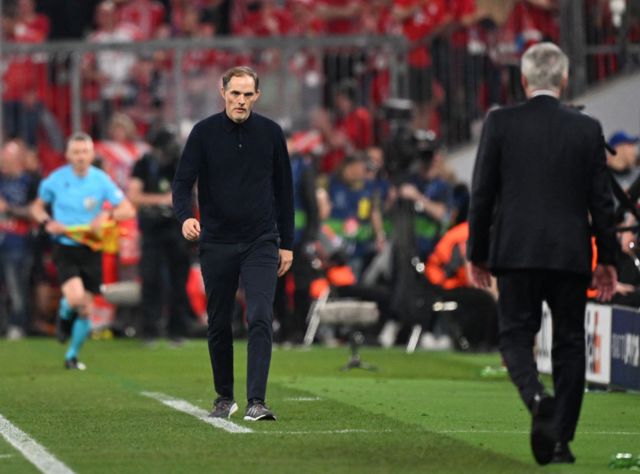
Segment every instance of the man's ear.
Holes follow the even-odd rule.
[[[257,101],[259,98],[261,93],[260,89],[256,89],[255,94],[255,100]]]
[[[560,87],[560,92],[561,92],[567,88],[568,84],[569,79],[568,74],[564,74],[561,80]]]
[[[221,87],[220,90],[221,95],[223,98],[224,100],[225,96],[225,88],[223,87]]]
[[[521,80],[520,80],[522,87],[525,92],[526,93],[528,86],[528,81],[526,77],[527,76],[521,75]]]

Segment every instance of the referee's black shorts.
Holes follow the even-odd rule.
[[[53,249],[53,259],[57,269],[58,276],[58,280],[61,285],[73,277],[80,277],[86,290],[97,295],[100,291],[100,286],[102,282],[102,254],[82,245],[77,246],[55,243]]]

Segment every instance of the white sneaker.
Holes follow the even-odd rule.
[[[7,340],[12,341],[17,341],[22,339],[25,337],[25,333],[23,329],[17,326],[9,326],[7,332],[6,336]]]
[[[436,340],[432,332],[426,332],[421,336],[420,341],[420,347],[425,350],[436,350],[437,345]]]
[[[422,349],[433,351],[444,351],[453,349],[453,342],[450,336],[446,335],[442,335],[436,336],[432,333],[428,332],[423,334],[420,341],[420,345]]]

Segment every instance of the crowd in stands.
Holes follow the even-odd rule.
[[[372,0],[234,0],[117,0],[73,2],[50,0],[36,3],[32,0],[11,0],[4,2],[3,37],[13,43],[34,43],[62,39],[84,39],[92,43],[133,42],[156,39],[233,37],[313,37],[356,34],[404,36],[411,44],[407,59],[409,68],[409,94],[416,104],[416,123],[419,127],[439,130],[448,144],[468,140],[471,122],[490,106],[522,98],[518,84],[517,60],[528,45],[543,40],[559,41],[558,0]],[[103,137],[108,119],[115,109],[127,109],[143,134],[157,116],[159,107],[166,106],[171,84],[172,52],[134,54],[115,51],[103,51],[83,58],[83,125]],[[39,121],[46,120],[50,137],[56,120],[64,133],[68,132],[69,122],[68,66],[68,57],[55,60],[39,55],[10,60],[4,74],[5,129],[9,135],[19,135],[33,146]],[[321,57],[302,51],[291,59],[288,69],[303,83],[323,82],[320,104],[332,107],[333,87],[346,77],[354,78],[363,92],[358,100],[373,113],[389,94],[389,61],[381,54],[327,52]],[[189,119],[196,120],[217,104],[206,97],[219,71],[242,62],[277,67],[278,52],[261,53],[195,49],[187,51],[183,60],[183,73],[188,80],[185,86],[195,110],[184,111]],[[586,0],[588,19],[599,19],[588,30],[589,39],[606,45],[617,38],[607,0]],[[601,77],[616,70],[615,55],[600,55],[592,61],[593,77]],[[636,38],[640,29],[631,15],[630,38]],[[45,120],[39,116],[48,113],[53,116]]]
[[[41,43],[53,40],[83,39],[91,43],[126,43],[176,38],[213,39],[217,37],[318,37],[336,35],[404,36],[409,42],[407,94],[415,103],[415,127],[435,130],[448,145],[464,142],[471,137],[473,126],[490,106],[522,99],[519,83],[518,58],[525,48],[536,41],[559,41],[558,0],[234,0],[112,0],[60,1],[10,0],[3,2],[2,29],[3,40],[13,43]],[[215,94],[210,93],[221,72],[236,64],[251,63],[259,69],[267,86],[271,74],[274,82],[286,80],[283,91],[271,95],[272,106],[283,102],[287,89],[299,89],[287,112],[276,118],[296,129],[308,129],[311,121],[305,111],[322,106],[336,123],[341,112],[333,101],[336,87],[345,79],[352,79],[360,92],[357,99],[374,121],[370,139],[381,145],[384,133],[376,119],[383,103],[391,95],[389,55],[379,51],[348,50],[300,51],[288,58],[287,69],[292,78],[282,78],[279,50],[235,51],[211,48],[186,49],[182,58],[183,117],[176,117],[174,51],[140,49],[138,53],[106,49],[82,55],[82,127],[101,139],[106,137],[110,115],[119,110],[131,116],[141,137],[160,120],[176,123],[183,118],[192,123],[221,106]],[[39,150],[47,173],[61,157],[62,137],[71,132],[70,57],[52,54],[6,56],[3,71],[3,126],[6,137],[18,137]],[[586,16],[593,22],[588,32],[588,39],[605,45],[617,39],[608,0],[585,0]],[[615,54],[592,57],[590,70],[596,79],[617,70]],[[629,36],[634,39],[640,30],[634,16],[630,16]]]
[[[422,291],[436,299],[456,298],[467,313],[482,306],[494,324],[495,305],[483,295],[455,292],[470,285],[463,265],[468,188],[448,169],[441,144],[456,144],[471,137],[473,126],[491,106],[523,99],[519,81],[519,56],[529,45],[543,40],[559,41],[558,1],[554,0],[198,0],[74,0],[5,0],[2,21],[3,42],[27,43],[79,39],[94,43],[125,43],[176,38],[299,36],[318,37],[329,35],[402,35],[411,43],[407,56],[408,92],[412,105],[409,139],[420,157],[398,173],[395,153],[388,145],[394,127],[382,110],[391,93],[388,57],[379,52],[297,52],[287,66],[292,79],[302,88],[301,103],[293,103],[290,120],[284,120],[296,187],[296,257],[291,275],[282,282],[276,307],[282,340],[299,342],[311,300],[327,288],[341,287],[343,294],[373,291],[385,311],[383,322],[403,320],[393,304],[395,264],[388,250],[399,225],[395,218],[398,207],[407,204],[412,211],[411,245],[420,265]],[[37,55],[4,57],[2,97],[4,138],[0,174],[0,224],[4,234],[13,236],[0,241],[4,280],[3,294],[9,297],[10,325],[16,335],[31,331],[48,331],[24,315],[49,312],[55,272],[48,260],[46,241],[29,222],[23,208],[33,199],[33,184],[63,162],[64,139],[70,132],[69,59]],[[171,91],[175,56],[170,49],[138,53],[105,49],[82,56],[82,125],[96,140],[98,163],[122,189],[132,192],[131,179],[152,179],[135,166],[143,156],[161,153],[153,145],[168,123],[175,123]],[[185,50],[182,64],[187,110],[183,111],[192,122],[220,109],[217,89],[220,72],[235,64],[254,63],[262,74],[280,68],[277,51],[242,52],[200,48]],[[118,271],[140,265],[140,238],[135,223],[128,224],[120,239],[118,262],[108,264],[108,281],[118,280]],[[600,23],[595,26],[605,44],[615,36],[607,0],[586,0],[586,8],[599,12]],[[193,302],[202,300],[192,272],[183,274],[195,314],[203,309]],[[604,55],[593,64],[594,78],[615,72],[617,65]],[[636,156],[625,160],[623,151],[610,164],[621,177],[627,168],[638,169]],[[477,344],[494,345],[496,335],[488,332]],[[16,247],[26,254],[18,266],[8,255],[17,255]],[[263,101],[283,99],[270,91]]]

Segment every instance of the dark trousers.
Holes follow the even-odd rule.
[[[9,325],[21,328],[26,332],[29,328],[29,310],[32,305],[31,294],[30,277],[33,266],[33,248],[27,244],[16,248],[6,249],[0,246],[0,288],[5,290],[10,304],[9,306],[10,310],[8,320]],[[6,307],[4,299],[0,295],[0,327],[3,320],[3,312]]]
[[[267,382],[270,364],[272,344],[272,312],[277,278],[278,250],[276,236],[263,236],[254,242],[229,244],[200,242],[200,261],[207,298],[208,328],[208,344],[215,390],[220,397],[234,398],[232,319],[235,303],[235,297],[240,278],[245,293],[248,328],[247,399],[265,400]]]
[[[525,404],[530,408],[535,394],[545,389],[539,378],[533,352],[535,334],[540,330],[542,301],[546,300],[551,311],[553,336],[552,353],[553,382],[556,401],[555,423],[559,442],[573,440],[583,398],[586,364],[584,318],[588,277],[575,273],[545,270],[505,271],[498,276],[499,302],[499,347],[512,380],[517,387]]]
[[[143,325],[143,337],[156,337],[158,333],[158,324],[161,317],[164,300],[164,295],[168,292],[170,310],[167,331],[169,337],[180,337],[185,335],[185,328],[188,315],[189,302],[186,290],[186,284],[188,277],[190,265],[190,257],[187,241],[182,237],[179,226],[175,225],[168,228],[162,228],[143,230],[141,250],[140,273],[142,281]],[[168,275],[169,284],[168,288],[164,284]]]

